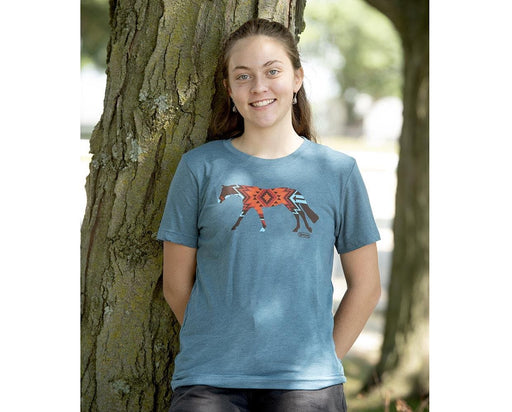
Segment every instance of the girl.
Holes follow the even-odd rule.
[[[173,396],[170,411],[346,411],[343,384],[346,380],[341,361],[358,336],[379,299],[380,289],[376,245],[379,235],[360,173],[354,159],[316,143],[311,131],[309,107],[303,85],[304,74],[293,35],[281,24],[261,19],[247,21],[226,40],[221,62],[228,97],[225,106],[212,117],[209,142],[183,155],[172,181],[158,236],[164,243],[164,296],[181,325],[179,353],[176,358],[172,382]],[[348,289],[333,319],[331,279],[334,249],[340,254]]]

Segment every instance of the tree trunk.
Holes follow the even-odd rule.
[[[171,394],[170,381],[173,369],[173,360],[178,350],[179,325],[164,300],[162,292],[162,262],[161,245],[156,236],[171,178],[182,153],[204,142],[211,113],[211,98],[221,85],[214,78],[218,54],[223,37],[248,19],[258,16],[280,21],[289,27],[298,35],[305,27],[302,19],[305,0],[211,0],[171,1],[129,0],[122,2],[110,0],[111,37],[107,56],[107,81],[103,114],[92,135],[90,145],[93,156],[86,185],[87,205],[82,225],[81,252],[81,411],[164,411],[168,409]]]
[[[428,0],[407,1],[366,0],[391,19],[400,34],[404,51],[403,126],[400,141],[400,153],[397,174],[396,211],[394,223],[394,236],[395,242],[388,297],[385,331],[380,361],[364,389],[368,391],[377,384],[393,397],[420,396],[428,393],[428,366],[429,260],[429,96],[429,77]]]

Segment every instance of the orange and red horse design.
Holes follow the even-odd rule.
[[[289,211],[293,213],[296,219],[296,226],[293,232],[297,232],[300,227],[300,219],[301,217],[308,231],[313,232],[307,221],[306,216],[314,223],[319,219],[316,213],[311,210],[304,197],[300,192],[294,189],[283,187],[268,189],[263,189],[255,186],[237,185],[231,185],[229,186],[223,186],[218,201],[221,204],[228,196],[237,196],[241,197],[243,202],[242,211],[232,230],[236,229],[245,215],[251,209],[255,209],[259,216],[262,225],[261,232],[265,231],[266,225],[263,212],[263,208],[284,205]]]

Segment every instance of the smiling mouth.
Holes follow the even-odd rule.
[[[277,99],[268,99],[259,101],[251,103],[250,104],[251,106],[256,107],[262,107],[267,106],[273,103]]]

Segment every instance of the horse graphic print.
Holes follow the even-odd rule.
[[[250,209],[254,209],[258,214],[262,225],[261,232],[264,232],[267,226],[264,218],[263,209],[280,205],[284,205],[296,218],[296,226],[292,232],[297,232],[301,225],[301,218],[309,232],[313,232],[308,222],[306,216],[314,223],[319,219],[316,213],[310,208],[303,195],[295,189],[284,187],[265,189],[254,186],[238,185],[223,186],[217,202],[222,203],[227,197],[234,196],[242,197],[242,211],[236,222],[231,230],[236,230],[241,221]]]

